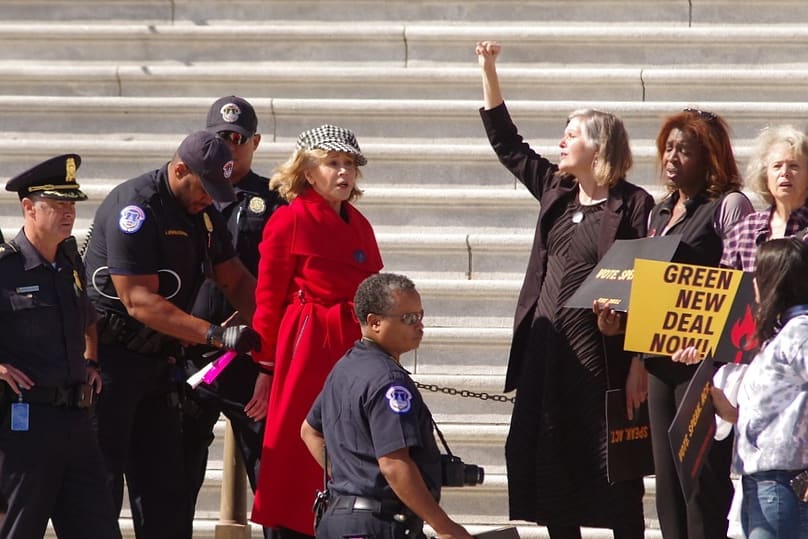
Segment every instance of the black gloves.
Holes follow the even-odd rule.
[[[244,354],[253,350],[259,351],[261,347],[261,340],[259,334],[249,326],[243,325],[224,327],[212,324],[207,333],[207,340],[208,344],[228,350],[233,350],[240,354]]]

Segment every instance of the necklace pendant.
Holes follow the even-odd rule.
[[[573,214],[571,219],[573,223],[578,224],[582,222],[584,218],[584,213],[580,210],[576,210]]]

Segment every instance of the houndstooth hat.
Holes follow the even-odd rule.
[[[349,153],[355,156],[357,166],[362,166],[366,164],[367,160],[361,152],[353,132],[347,129],[332,125],[327,124],[319,127],[305,131],[298,136],[296,145],[297,149],[311,150],[316,149]]]

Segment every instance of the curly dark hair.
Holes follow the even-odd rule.
[[[669,116],[664,120],[656,139],[656,144],[660,166],[669,134],[675,128],[692,137],[699,145],[705,159],[706,166],[705,175],[707,181],[706,190],[709,198],[715,199],[728,192],[742,190],[743,180],[737,165],[731,144],[729,127],[723,119],[714,113],[691,109],[686,110]],[[666,186],[669,192],[676,191],[677,187],[673,182],[667,181]]]
[[[758,248],[756,259],[755,279],[759,295],[756,313],[756,335],[761,343],[775,335],[779,329],[781,315],[787,309],[795,305],[808,304],[808,245],[803,241],[792,237],[774,239],[764,243]]]
[[[366,278],[358,287],[354,299],[354,310],[361,326],[367,326],[367,317],[370,313],[381,315],[389,313],[395,305],[394,291],[415,291],[415,284],[406,276],[390,273],[379,273]]]

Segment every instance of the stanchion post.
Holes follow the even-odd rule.
[[[223,474],[221,490],[220,513],[219,521],[215,528],[215,539],[250,539],[250,526],[247,522],[246,515],[247,498],[246,494],[247,484],[245,467],[241,455],[236,446],[235,437],[229,420],[227,420],[224,442],[223,467]]]

